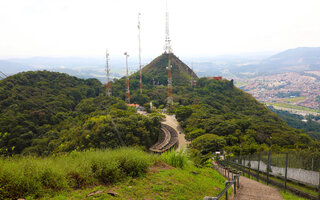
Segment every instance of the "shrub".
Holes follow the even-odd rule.
[[[178,151],[174,151],[174,149],[172,149],[162,154],[161,155],[161,159],[162,157],[163,161],[170,165],[175,167],[184,168],[186,167],[188,163],[187,162],[188,160],[186,155],[183,150]]]
[[[103,150],[80,152],[73,152],[69,154],[62,155],[55,157],[47,157],[43,158],[28,156],[22,157],[0,158],[0,199],[13,199],[24,198],[29,196],[35,198],[41,197],[46,193],[52,193],[56,191],[73,188],[80,188],[89,185],[95,185],[99,183],[113,183],[129,176],[134,177],[142,175],[147,171],[148,167],[158,160],[157,156],[148,154],[138,149],[125,148],[114,150]]]

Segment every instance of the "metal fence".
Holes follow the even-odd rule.
[[[294,152],[278,153],[274,153],[270,152],[262,152],[254,154],[237,156],[227,157],[227,161],[231,164],[244,172],[246,172],[249,177],[252,176],[264,181],[268,184],[271,183],[278,186],[282,187],[286,190],[289,189],[295,193],[308,198],[315,199],[320,199],[320,187],[319,180],[320,160],[319,156],[312,156],[309,154],[298,153]],[[299,187],[294,188],[295,184]],[[304,190],[300,188],[307,188]],[[290,183],[290,186],[287,184]]]
[[[218,200],[224,196],[225,196],[225,200],[228,200],[228,192],[229,188],[233,186],[234,195],[236,195],[237,191],[238,188],[239,190],[240,185],[239,178],[241,174],[241,172],[236,171],[232,169],[221,165],[222,164],[216,164],[218,165],[213,164],[213,166],[215,169],[217,171],[223,176],[227,178],[229,180],[225,182],[225,187],[223,191],[216,197],[209,197],[207,196],[202,199],[205,200]]]

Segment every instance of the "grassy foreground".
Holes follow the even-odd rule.
[[[208,168],[199,169],[191,165],[186,156],[180,153],[174,152],[161,156],[146,153],[137,149],[124,148],[115,150],[102,150],[82,152],[73,152],[69,154],[52,157],[38,158],[40,157],[16,157],[0,159],[0,199],[16,199],[20,198],[31,199],[84,199],[91,193],[98,190],[100,194],[95,194],[87,199],[196,199],[201,199],[205,196],[215,196],[223,189],[225,179],[212,169]],[[118,196],[114,197],[107,193],[110,190],[116,192]],[[168,162],[177,167],[175,168],[164,163]]]
[[[287,192],[281,191],[281,195],[283,196],[284,200],[308,200],[304,198],[302,198],[293,194],[289,192]]]

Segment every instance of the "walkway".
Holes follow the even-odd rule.
[[[246,177],[240,176],[240,189],[236,196],[235,195],[235,200],[283,200],[283,198],[278,189],[261,183]]]

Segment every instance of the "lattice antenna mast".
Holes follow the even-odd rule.
[[[124,54],[126,58],[126,103],[130,104],[130,93],[129,84],[129,80],[128,65],[128,58],[129,56],[127,52],[124,53]]]
[[[193,87],[193,61],[191,64],[191,68],[192,70],[190,74],[191,78],[191,87]]]
[[[167,68],[168,72],[168,96],[167,103],[169,106],[173,105],[172,87],[172,77],[171,68],[172,70],[171,60],[170,55],[171,57],[172,50],[170,42],[171,42],[169,34],[169,18],[168,5],[166,0],[166,19],[165,42],[165,51],[168,55],[168,64]]]
[[[107,49],[106,52],[106,70],[105,68],[107,77],[106,90],[106,96],[110,96],[109,97],[111,96],[110,80],[110,76],[109,61],[109,54]]]
[[[140,32],[140,27],[141,29],[140,21],[140,17],[141,13],[138,13],[138,35],[139,51],[139,61],[140,77],[140,94],[142,94],[142,72],[141,57],[141,47]]]
[[[165,35],[165,52],[169,54],[170,53],[172,53],[171,41],[169,33],[169,19],[168,4],[166,0],[166,20]]]

